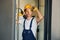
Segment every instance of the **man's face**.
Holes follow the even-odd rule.
[[[32,12],[31,9],[27,8],[25,12],[25,13],[27,17],[31,17]]]

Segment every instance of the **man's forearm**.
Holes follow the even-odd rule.
[[[38,15],[37,19],[39,23],[43,18],[43,16],[39,10],[37,10],[37,17]]]

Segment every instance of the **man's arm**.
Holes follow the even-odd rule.
[[[42,13],[41,15],[41,11],[40,13],[38,9],[37,11],[37,14],[38,18],[37,16],[36,20],[38,24],[43,18]]]
[[[38,24],[43,18],[43,15],[41,13],[38,9],[39,8],[36,8],[33,10],[37,12],[37,15],[36,20]]]

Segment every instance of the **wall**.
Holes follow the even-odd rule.
[[[39,40],[44,40],[44,18],[40,23],[39,28],[38,39]],[[45,6],[45,0],[39,0],[39,9],[43,16],[44,16]]]
[[[52,0],[52,21],[51,34],[51,40],[60,40],[60,0]]]
[[[23,7],[27,4],[30,4],[36,6],[37,4],[37,0],[29,0],[31,1],[27,0],[20,0],[20,6],[19,7],[23,9],[25,8]]]
[[[0,40],[14,40],[14,0],[0,0]]]

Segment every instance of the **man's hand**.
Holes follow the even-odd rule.
[[[38,8],[36,7],[34,7],[33,11],[38,11]]]
[[[36,6],[33,10],[33,11],[37,12],[37,17],[36,20],[38,24],[43,18],[42,14],[41,13]]]

